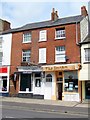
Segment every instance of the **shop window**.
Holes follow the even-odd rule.
[[[72,83],[70,79],[65,79],[65,83],[64,88],[65,86],[65,91],[70,92],[78,92],[78,79],[72,79]]]
[[[52,75],[50,74],[49,73],[46,77],[46,82],[52,82]]]
[[[37,72],[39,73],[35,73],[35,87],[41,87],[41,72]]]
[[[64,73],[67,74],[63,77],[65,77],[64,86],[64,91],[67,92],[78,92],[78,85],[77,72],[68,72]],[[71,74],[72,74],[72,75],[71,76]]]
[[[41,87],[41,79],[36,79],[35,82],[35,87]]]
[[[2,76],[0,79],[0,91],[7,91],[7,76]]]

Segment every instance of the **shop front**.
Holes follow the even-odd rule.
[[[79,81],[81,81],[82,85],[82,101],[87,100],[85,99],[90,99],[90,69],[89,71],[90,65],[88,64],[84,64],[83,63],[82,68],[79,73]]]
[[[0,95],[3,96],[8,96],[9,94],[9,67],[0,67]]]
[[[90,99],[90,81],[86,81],[85,84],[85,99]]]
[[[28,67],[24,66],[20,66],[19,68],[18,66],[18,71],[14,73],[14,76],[16,76],[16,80],[15,78],[16,84],[16,90],[18,94],[19,97],[35,98],[39,98],[43,99],[44,98],[43,91],[43,79],[42,81],[43,77],[43,73],[41,69],[42,68],[40,68],[37,66],[26,66]]]
[[[48,87],[48,92],[45,92],[45,96],[48,96],[44,99],[60,100],[67,101],[80,101],[81,99],[81,84],[79,80],[78,81],[78,77],[79,65],[81,64],[64,64],[66,65],[62,64],[64,65],[52,65],[42,66],[43,70],[45,73],[45,84],[47,84],[47,76],[48,74],[52,76],[52,81],[48,80],[50,81],[46,87],[44,88],[47,89]]]

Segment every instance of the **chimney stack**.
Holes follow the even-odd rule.
[[[51,20],[54,21],[58,19],[58,12],[56,11],[55,10],[53,7],[51,15]]]
[[[87,11],[85,6],[82,6],[81,9],[81,15],[85,17],[88,15]]]

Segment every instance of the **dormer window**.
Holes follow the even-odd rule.
[[[57,28],[56,30],[55,39],[64,39],[65,37],[65,28]]]

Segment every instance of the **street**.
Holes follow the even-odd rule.
[[[85,108],[81,109],[83,108],[70,107],[50,105],[44,105],[36,104],[26,103],[10,102],[3,101],[2,104],[2,106],[1,105],[0,108],[2,107],[2,114],[2,118],[88,118],[88,108]]]

